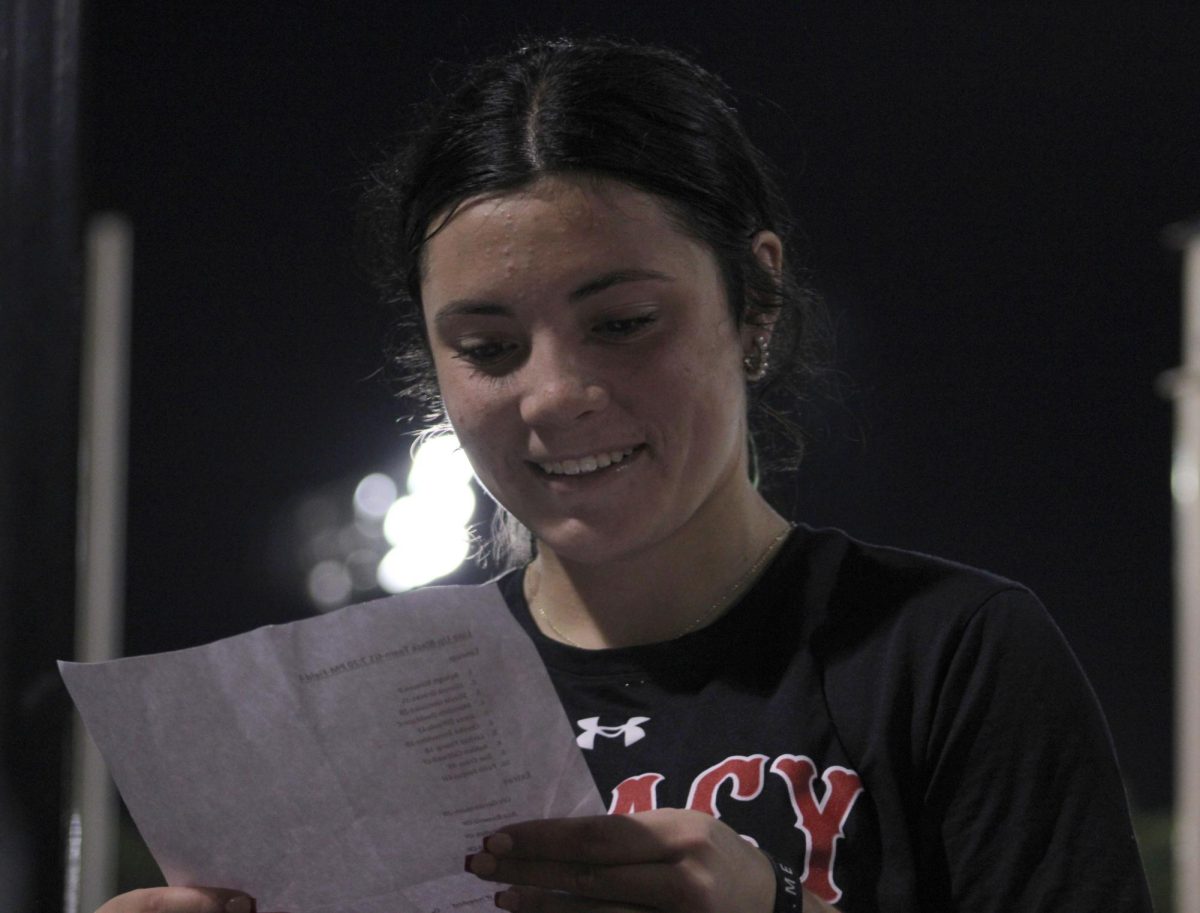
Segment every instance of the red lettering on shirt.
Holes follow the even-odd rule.
[[[771,764],[771,770],[783,778],[787,785],[796,820],[794,825],[806,835],[807,848],[802,882],[805,888],[822,900],[833,903],[843,896],[834,879],[834,866],[837,842],[844,835],[843,826],[857,798],[863,789],[860,777],[853,771],[837,766],[826,769],[820,778],[824,785],[823,795],[819,800],[814,790],[817,769],[815,763],[807,756],[781,755]]]
[[[764,780],[764,772],[767,756],[759,754],[751,756],[732,756],[712,766],[698,775],[693,781],[685,808],[704,812],[716,818],[721,818],[716,802],[718,788],[728,779],[732,782],[731,794],[736,799],[746,802],[755,798],[761,793]]]
[[[625,779],[612,790],[612,799],[608,810],[608,814],[630,814],[657,809],[657,785],[664,779],[663,775],[656,773],[648,773]]]

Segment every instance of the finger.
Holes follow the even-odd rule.
[[[493,873],[480,877],[520,888],[540,889],[544,892],[563,892],[577,897],[647,907],[689,909],[700,897],[700,880],[688,877],[686,870],[694,862],[632,864],[611,866],[584,863],[515,859],[498,859]]]
[[[803,891],[802,902],[803,904],[802,913],[840,913],[837,909],[818,898],[814,895],[807,891]]]
[[[577,861],[606,865],[670,860],[678,857],[692,844],[697,826],[686,813],[673,809],[662,809],[634,815],[601,815],[528,821],[506,826],[483,842],[486,852],[497,857]]]
[[[495,901],[497,908],[515,913],[645,913],[652,908],[644,906],[606,902],[598,903],[593,899],[586,899],[575,896],[533,888],[521,887],[511,887],[497,894]]]
[[[100,907],[97,913],[256,913],[256,901],[243,892],[226,889],[195,887],[159,887],[132,891],[115,897]]]

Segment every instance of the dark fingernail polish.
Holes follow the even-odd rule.
[[[465,858],[464,871],[468,873],[472,873],[471,864],[475,854],[468,854]]]

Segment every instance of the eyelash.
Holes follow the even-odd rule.
[[[476,367],[484,367],[498,363],[516,348],[515,344],[491,341],[482,343],[462,346],[453,357],[461,359]]]
[[[516,343],[497,341],[484,342],[461,345],[453,356],[466,362],[476,370],[486,372],[497,369],[518,347]],[[619,342],[634,336],[640,331],[656,322],[658,316],[651,314],[644,314],[634,316],[609,319],[600,322],[593,327],[594,332],[610,341]]]
[[[606,320],[597,325],[597,328],[610,335],[617,338],[624,338],[634,335],[640,330],[654,323],[657,318],[652,313]]]

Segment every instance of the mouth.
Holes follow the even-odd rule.
[[[636,446],[619,450],[602,452],[578,458],[566,459],[559,461],[532,461],[534,465],[545,475],[553,477],[586,475],[623,464],[646,447],[643,443]]]

